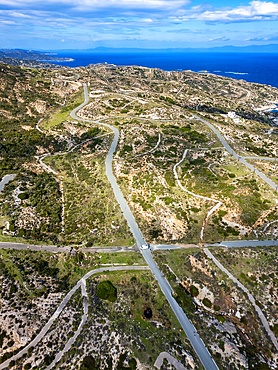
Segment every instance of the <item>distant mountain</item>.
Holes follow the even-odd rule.
[[[69,59],[67,58],[58,58],[56,54],[57,53],[48,52],[44,52],[31,50],[17,49],[0,49],[0,61],[4,62],[8,60],[9,61],[13,60],[32,61],[44,62],[57,61],[64,61]]]
[[[231,52],[240,53],[245,52],[254,53],[252,52],[259,53],[269,53],[278,53],[278,44],[270,44],[268,45],[252,45],[239,47],[237,46],[228,46],[218,47],[203,49],[190,49],[192,50],[206,52]]]
[[[271,44],[267,45],[253,45],[240,47],[236,46],[228,46],[208,48],[176,48],[154,49],[132,48],[119,48],[101,47],[86,49],[67,49],[51,51],[41,51],[18,49],[0,49],[0,59],[12,58],[31,61],[31,60],[47,62],[56,61],[65,61],[69,58],[56,57],[58,52],[67,53],[73,52],[84,53],[108,54],[128,53],[132,54],[139,53],[159,53],[163,52],[172,53],[198,53],[196,52],[205,53],[278,53],[278,44]]]
[[[226,52],[237,53],[278,53],[278,44],[271,44],[267,45],[260,45],[238,46],[228,46],[208,48],[168,48],[164,49],[136,48],[119,48],[105,47],[101,47],[86,49],[74,50],[75,52],[84,53],[142,53],[151,52],[155,53],[166,52],[179,52],[183,53],[196,52]],[[74,49],[64,49],[59,52],[72,52]]]

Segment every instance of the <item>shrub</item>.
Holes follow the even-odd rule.
[[[117,290],[115,286],[113,285],[111,281],[107,280],[105,281],[99,282],[97,286],[97,290],[96,293],[99,298],[110,301],[111,302],[115,302],[117,298]]]
[[[95,359],[91,356],[85,356],[83,360],[83,362],[81,366],[81,370],[87,370],[85,369],[93,370],[97,369],[96,363]]]
[[[212,303],[211,302],[208,298],[204,298],[202,302],[203,302],[203,303],[206,307],[211,308],[212,307]]]
[[[191,285],[190,288],[190,292],[193,297],[195,297],[199,295],[199,291],[198,288],[193,285]]]
[[[24,200],[28,199],[29,197],[29,195],[28,194],[23,192],[24,193],[20,193],[18,196],[19,199]]]

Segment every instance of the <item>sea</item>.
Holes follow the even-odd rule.
[[[274,86],[278,89],[278,53],[226,52],[194,52],[144,51],[123,51],[119,52],[115,51],[72,51],[60,51],[56,53],[58,58],[67,58],[67,60],[62,62],[53,62],[57,64],[72,67],[86,66],[90,64],[103,63],[113,64],[121,66],[128,66],[132,65],[158,68],[168,71],[176,71],[189,70],[201,73],[205,72],[236,79],[240,79],[252,82]]]

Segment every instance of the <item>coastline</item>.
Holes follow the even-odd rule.
[[[84,67],[93,64],[113,64],[119,66],[139,66],[149,68],[158,68],[167,71],[186,71],[190,70],[197,73],[208,73],[224,77],[229,78],[267,85],[278,88],[278,77],[277,73],[278,53],[269,54],[261,53],[243,53],[215,52],[211,53],[207,52],[181,52],[153,51],[153,50],[138,52],[129,51],[89,50],[84,51],[76,50],[57,50],[56,55],[57,62],[48,61],[58,65],[63,58],[61,65],[71,67]]]

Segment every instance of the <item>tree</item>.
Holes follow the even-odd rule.
[[[107,280],[105,281],[99,282],[97,286],[97,290],[96,293],[99,298],[110,301],[111,302],[115,302],[117,298],[117,288],[113,285],[111,281]]]

